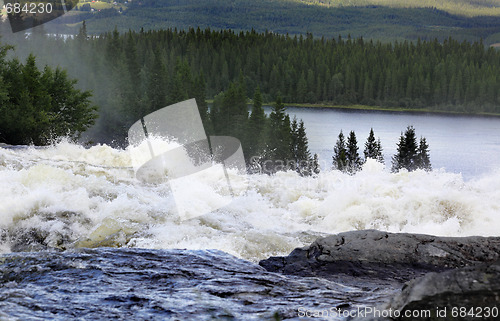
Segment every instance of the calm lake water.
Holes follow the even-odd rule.
[[[375,135],[381,139],[386,165],[390,169],[392,156],[396,153],[397,143],[402,132],[410,125],[415,126],[417,137],[424,136],[430,147],[430,153],[433,169],[444,169],[448,172],[461,173],[467,179],[485,175],[500,167],[500,118],[494,117],[460,116],[450,115],[416,114],[392,112],[343,110],[323,108],[304,108],[288,107],[287,111],[291,117],[295,116],[304,121],[309,141],[309,146],[312,153],[318,153],[323,167],[332,163],[333,147],[341,130],[347,135],[351,130],[355,131],[361,156],[364,149],[364,144],[369,134],[370,128],[374,129]]]

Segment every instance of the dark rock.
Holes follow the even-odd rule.
[[[372,315],[363,316],[362,320],[397,320],[408,319],[407,315],[413,315],[414,319],[423,320],[500,320],[500,260],[492,263],[486,263],[448,271],[440,273],[430,273],[420,278],[411,281],[406,284],[401,292],[386,304],[376,310],[381,311],[392,311],[391,317],[383,317]],[[417,319],[415,313],[420,314]]]
[[[492,262],[500,258],[500,237],[442,237],[427,235],[382,232],[375,230],[362,230],[342,233],[324,238],[319,238],[309,246],[295,249],[288,257],[272,257],[258,263],[269,271],[301,276],[316,276],[338,281],[339,275],[359,278],[376,279],[405,282],[430,272],[439,272],[451,269],[473,265],[484,262]]]

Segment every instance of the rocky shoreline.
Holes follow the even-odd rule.
[[[413,319],[424,320],[479,320],[495,320],[499,318],[500,300],[500,237],[442,237],[427,235],[399,233],[391,233],[374,230],[362,230],[342,233],[318,239],[309,246],[295,249],[291,254],[285,257],[272,257],[258,263],[268,271],[291,275],[325,278],[329,280],[348,284],[363,283],[369,288],[370,284],[394,289],[394,295],[384,304],[378,307],[379,315],[366,315],[359,319],[368,320],[393,320],[408,319],[404,314],[416,311],[429,311],[426,315]]]

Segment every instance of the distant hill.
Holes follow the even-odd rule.
[[[487,44],[500,43],[500,18],[491,16],[471,17],[450,14],[446,11],[433,8],[395,8],[371,5],[363,7],[328,5],[335,1],[319,0],[159,0],[135,0],[126,4],[122,13],[112,8],[93,13],[78,11],[73,11],[68,15],[61,18],[47,28],[57,28],[66,32],[77,32],[81,24],[81,20],[86,19],[88,31],[92,33],[100,33],[112,30],[116,27],[119,31],[174,28],[185,29],[192,27],[219,29],[248,30],[253,29],[260,32],[267,30],[277,33],[302,34],[309,32],[319,37],[324,36],[330,38],[338,35],[378,39],[383,41],[427,39],[444,39],[450,36],[459,40],[476,41],[482,37]],[[464,3],[464,8],[468,8],[465,0],[406,0],[407,3],[442,3],[442,7],[451,2]],[[491,13],[498,9],[500,1],[476,0],[478,10],[491,4]],[[392,4],[404,2],[393,0],[351,0],[352,3],[383,3]],[[472,11],[467,12],[472,16]]]
[[[331,7],[354,6],[367,6],[372,5],[399,8],[434,8],[454,14],[468,16],[500,16],[500,1],[496,0],[294,0],[297,2]]]

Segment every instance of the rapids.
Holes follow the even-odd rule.
[[[391,173],[382,164],[369,160],[358,174],[352,176],[324,168],[317,177],[301,177],[294,172],[282,172],[272,175],[248,175],[248,190],[240,189],[230,204],[216,211],[188,220],[181,220],[175,211],[175,203],[168,183],[146,184],[136,179],[129,150],[114,149],[103,144],[87,148],[65,141],[46,148],[16,148],[0,147],[0,252],[23,251],[37,251],[48,248],[64,249],[101,247],[198,250],[216,249],[253,262],[275,255],[286,255],[295,248],[310,243],[318,236],[346,231],[371,228],[393,232],[423,233],[444,236],[499,235],[500,215],[500,170],[494,171],[485,176],[464,180],[461,174],[450,173],[443,170]],[[201,191],[192,202],[202,208],[214,201],[207,188],[219,189],[225,182],[212,180],[212,186],[192,186]],[[157,140],[155,144],[168,144]]]

